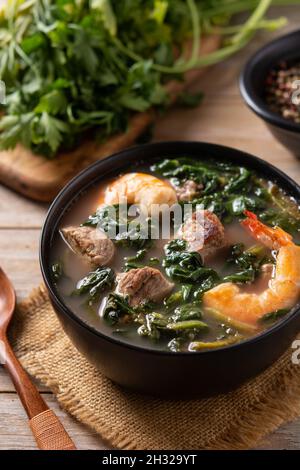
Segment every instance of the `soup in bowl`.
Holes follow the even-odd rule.
[[[180,142],[155,144],[133,148],[97,163],[74,179],[61,193],[51,207],[44,227],[41,245],[41,265],[52,302],[67,332],[81,351],[112,380],[136,390],[163,395],[196,395],[216,393],[232,388],[267,367],[286,349],[298,330],[300,321],[297,306],[300,293],[300,215],[298,206],[299,190],[295,183],[265,162],[236,150],[210,144]]]

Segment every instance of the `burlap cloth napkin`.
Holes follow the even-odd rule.
[[[74,347],[63,331],[50,304],[44,286],[32,292],[30,297],[19,305],[11,333],[15,351],[28,372],[38,379],[53,391],[62,407],[80,421],[95,430],[113,446],[123,449],[179,449],[241,449],[255,447],[261,439],[281,424],[300,415],[300,365],[293,365],[291,359],[291,349],[273,366],[258,377],[244,385],[236,391],[215,398],[186,401],[162,400],[129,392],[113,384],[93,367]]]

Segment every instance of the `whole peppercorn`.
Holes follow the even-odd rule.
[[[300,123],[300,63],[295,63],[289,66],[285,61],[281,61],[276,67],[270,70],[265,80],[265,99],[271,111],[272,111],[280,115],[284,118],[292,121],[296,123]],[[299,93],[296,93],[298,87]]]

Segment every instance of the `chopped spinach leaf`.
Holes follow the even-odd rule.
[[[72,295],[88,295],[89,302],[93,302],[99,299],[100,293],[107,289],[111,288],[113,286],[115,279],[115,275],[113,270],[108,267],[104,268],[100,267],[91,272],[77,283],[77,286]]]
[[[233,265],[237,266],[241,270],[228,275],[223,278],[223,282],[248,283],[253,282],[260,271],[260,268],[267,260],[265,253],[265,249],[261,245],[256,245],[252,247],[245,250],[244,244],[236,244],[231,247],[231,253],[227,261],[227,265]]]
[[[195,302],[188,304],[184,304],[175,308],[174,312],[169,318],[169,320],[173,322],[191,320],[201,320],[203,315],[202,313],[201,304],[196,302]]]
[[[145,258],[147,251],[146,249],[142,249],[137,251],[135,256],[133,256],[125,258],[125,260],[124,271],[127,272],[132,269],[141,268],[143,265],[139,262],[141,261]]]
[[[218,277],[217,273],[211,268],[205,267],[204,268],[201,256],[198,252],[193,252],[183,251],[186,247],[186,242],[182,240],[173,240],[165,246],[166,257],[163,260],[163,266],[165,269],[166,273],[171,279],[185,283],[189,283],[193,284],[200,281],[203,281],[209,277],[212,276]]]
[[[143,323],[138,329],[138,334],[141,336],[147,336],[154,340],[159,340],[162,331],[166,331],[167,325],[167,318],[163,314],[154,312],[145,315]]]
[[[134,315],[135,313],[134,309],[130,306],[126,298],[122,296],[115,293],[110,293],[107,300],[103,313],[103,317],[109,324],[114,325],[118,323],[120,319],[126,315]]]
[[[287,212],[280,212],[272,207],[267,209],[260,213],[260,218],[265,224],[273,226],[279,226],[284,230],[291,234],[295,234],[300,232],[300,219],[295,217],[291,214]]]
[[[126,205],[120,204],[108,205],[100,207],[97,212],[89,216],[87,220],[84,221],[82,225],[97,227],[105,232],[114,243],[118,246],[133,248],[140,250],[148,248],[152,245],[151,234],[152,227],[150,218],[146,217],[140,222],[135,221],[136,218],[127,214],[129,209]]]
[[[191,180],[204,187],[201,191],[202,196],[195,198],[192,202],[193,206],[200,205],[216,214],[225,222],[230,222],[234,217],[238,217],[242,215],[246,209],[253,211],[257,211],[264,208],[266,198],[269,197],[261,179],[259,179],[248,169],[221,162],[208,162],[198,161],[186,158],[181,158],[177,160],[166,159],[152,166],[152,170],[167,178],[171,178],[177,187],[181,185],[186,181]]]
[[[52,277],[55,282],[59,281],[63,275],[63,264],[61,261],[57,261],[51,265],[51,273]]]
[[[272,312],[266,314],[261,317],[260,321],[261,323],[274,322],[286,315],[289,311],[289,309],[279,309],[279,310]]]

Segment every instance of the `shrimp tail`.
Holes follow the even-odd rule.
[[[283,246],[290,245],[292,244],[292,236],[279,227],[269,227],[259,221],[256,215],[250,211],[246,210],[244,212],[247,218],[241,221],[241,225],[247,229],[251,234],[254,238],[261,242],[268,247],[272,249],[278,249]]]

